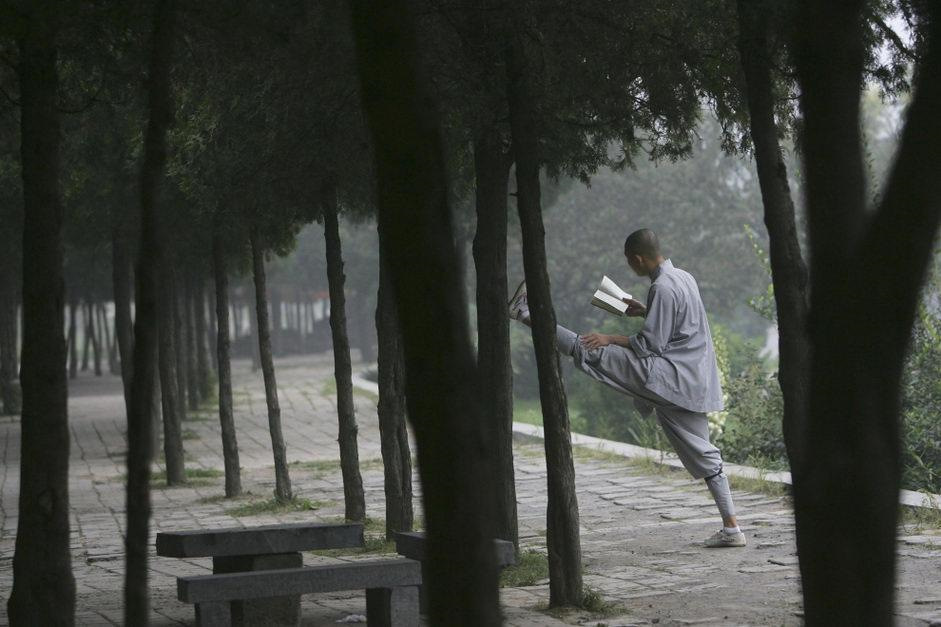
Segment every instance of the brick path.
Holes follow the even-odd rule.
[[[611,607],[606,615],[575,611],[547,614],[548,588],[545,580],[529,587],[503,589],[501,594],[507,625],[675,625],[708,624],[795,625],[801,623],[793,521],[786,499],[736,491],[740,520],[751,545],[744,550],[704,550],[698,544],[717,527],[716,509],[703,486],[685,475],[577,451],[576,466],[586,584],[598,592]],[[305,462],[290,467],[295,494],[312,501],[317,510],[237,517],[227,510],[271,495],[274,481],[261,373],[252,373],[245,361],[234,364],[236,414],[244,487],[252,493],[235,503],[222,500],[222,478],[210,478],[190,487],[154,489],[154,531],[334,519],[342,515],[342,487],[337,464],[335,405],[331,395],[332,357],[320,356],[279,360],[277,373],[289,462]],[[125,520],[123,475],[126,444],[121,388],[117,378],[82,376],[72,384],[70,400],[72,435],[70,492],[72,501],[73,565],[77,586],[77,625],[108,625],[121,623],[122,535]],[[941,624],[941,530],[903,529],[899,542],[898,625]],[[12,558],[17,520],[19,457],[19,420],[0,421],[0,596],[0,624],[7,623],[5,602],[12,584]],[[522,546],[545,550],[545,475],[541,442],[520,440],[515,448]],[[192,608],[175,600],[175,576],[209,572],[209,561],[160,558],[151,555],[152,625],[192,624]],[[369,517],[383,517],[382,471],[377,462],[380,448],[373,397],[357,393],[360,450]],[[187,468],[222,469],[218,421],[210,410],[185,422]],[[347,615],[365,613],[363,592],[303,597],[304,624],[331,624]],[[305,563],[354,557],[305,556]]]

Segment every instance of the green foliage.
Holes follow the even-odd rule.
[[[912,344],[904,375],[902,414],[903,429],[902,442],[903,470],[902,483],[904,487],[936,493],[941,492],[941,393],[941,318],[936,309],[932,310],[923,305],[913,331]]]

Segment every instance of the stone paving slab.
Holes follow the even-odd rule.
[[[585,581],[609,606],[604,615],[575,610],[547,613],[548,583],[500,590],[506,624],[518,627],[544,625],[799,625],[802,621],[793,519],[788,500],[738,491],[734,493],[749,546],[744,549],[706,550],[700,544],[720,523],[705,487],[681,471],[659,471],[612,456],[576,448],[576,468]],[[332,355],[277,360],[280,400],[292,482],[298,497],[310,500],[313,510],[240,516],[233,508],[270,497],[275,483],[261,375],[244,362],[234,363],[235,406],[244,488],[251,493],[235,502],[223,499],[223,479],[211,477],[180,488],[157,487],[153,492],[153,535],[158,531],[338,520],[343,513],[335,405]],[[70,386],[72,551],[77,590],[76,622],[80,625],[114,625],[122,622],[125,424],[119,379],[83,375]],[[924,625],[941,620],[941,530],[910,528],[899,532],[898,625]],[[545,551],[546,476],[541,441],[519,436],[515,446],[521,544],[524,550]],[[16,530],[19,465],[19,420],[0,421],[0,591],[5,601],[12,584],[12,557]],[[176,600],[176,576],[210,573],[210,559],[157,558],[151,545],[150,575],[153,625],[192,625],[193,608]],[[360,391],[355,394],[368,517],[381,519],[384,510],[379,438],[374,396]],[[184,425],[188,468],[222,469],[219,426],[213,411],[194,414]],[[360,590],[301,597],[305,625],[329,625],[345,616],[365,613],[365,595]],[[306,553],[305,564],[375,558],[377,554],[324,556]],[[7,624],[6,605],[1,603],[0,624]]]

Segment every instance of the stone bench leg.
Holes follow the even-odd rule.
[[[199,603],[195,605],[196,621],[197,626],[202,627],[232,627],[232,616],[229,602],[214,602],[212,603]]]
[[[246,625],[270,625],[276,627],[294,627],[300,624],[300,596],[273,596],[256,599],[231,602],[231,625],[238,627]],[[222,556],[213,558],[213,573],[218,574],[303,567],[303,560],[300,552],[278,554],[238,556]]]
[[[402,587],[369,589],[366,591],[367,619],[367,627],[416,627],[420,625],[419,608],[419,591],[417,586],[400,586]]]

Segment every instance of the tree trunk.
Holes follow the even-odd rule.
[[[377,406],[381,448],[384,468],[384,483],[387,539],[392,540],[395,532],[412,530],[414,524],[411,459],[406,424],[405,371],[400,332],[395,309],[395,301],[390,274],[380,250],[380,282],[377,301],[376,324],[378,343],[378,376],[379,398]]]
[[[69,305],[69,324],[68,347],[69,355],[68,359],[69,367],[69,378],[74,380],[77,376],[78,368],[77,330],[77,318],[78,300],[72,296]]]
[[[177,267],[171,269],[173,275],[172,304],[173,338],[176,361],[176,370],[178,402],[178,413],[180,421],[185,420],[187,415],[187,394],[190,375],[188,368],[188,340],[184,309],[186,300],[184,291],[181,286],[180,276]]]
[[[99,314],[99,318],[102,329],[101,335],[103,336],[105,341],[104,345],[107,351],[109,374],[113,375],[117,374],[117,359],[115,342],[111,327],[108,322],[108,317],[105,302],[99,302],[98,310]]]
[[[339,429],[338,439],[344,488],[345,516],[347,520],[361,521],[365,516],[365,499],[360,471],[357,441],[357,427],[354,407],[349,340],[347,334],[346,313],[344,289],[345,280],[338,220],[336,192],[335,187],[326,190],[323,205],[323,214],[328,281],[331,305],[330,323],[332,335]]]
[[[17,70],[20,96],[21,150],[24,207],[23,254],[23,307],[22,398],[19,515],[13,560],[13,583],[7,610],[12,625],[70,625],[74,624],[75,586],[71,568],[68,477],[70,444],[67,405],[66,350],[63,307],[64,295],[62,239],[62,211],[59,190],[59,156],[60,130],[57,106],[57,62],[55,8],[44,3],[24,6],[17,44],[19,49]]]
[[[289,501],[293,498],[286,456],[286,449],[282,433],[280,409],[272,354],[266,290],[266,280],[264,264],[264,251],[256,233],[253,229],[251,236],[251,243],[253,266],[253,273],[256,301],[256,326],[258,338],[259,355],[264,379],[270,432],[274,457],[276,481],[275,498],[282,502]]]
[[[211,392],[209,369],[210,360],[207,350],[206,306],[205,280],[201,272],[193,284],[194,288],[193,299],[194,333],[196,357],[196,375],[198,396],[200,402],[207,400],[210,396]]]
[[[774,115],[769,35],[769,7],[744,0],[738,0],[739,34],[738,45],[745,82],[755,160],[764,208],[764,219],[769,235],[769,250],[779,332],[779,358],[778,379],[784,399],[783,429],[788,456],[792,469],[802,464],[800,445],[806,418],[810,365],[810,350],[807,332],[808,298],[808,274],[799,243],[794,209]]]
[[[88,317],[88,327],[90,334],[92,343],[94,372],[95,376],[102,376],[101,361],[102,344],[99,329],[97,324],[96,307],[97,303],[89,300],[86,304],[86,314]]]
[[[96,324],[96,334],[98,339],[99,353],[103,359],[108,359],[109,365],[109,372],[114,373],[114,365],[111,359],[111,342],[110,331],[107,322],[104,303],[99,300],[94,305],[94,313]],[[100,367],[96,373],[99,377],[102,373]]]
[[[90,317],[88,313],[88,303],[87,300],[83,303],[82,312],[82,321],[84,330],[83,337],[83,347],[82,354],[81,371],[84,372],[88,370],[91,351],[90,349],[93,336]]]
[[[3,259],[4,267],[0,268],[0,397],[2,414],[7,415],[17,414],[21,411],[17,339],[18,331],[17,312],[19,300],[19,289],[13,263]]]
[[[176,314],[175,309],[176,276],[172,263],[163,263],[160,269],[160,292],[157,303],[159,322],[159,364],[164,440],[164,453],[167,484],[172,486],[186,483],[182,438],[183,404],[181,398],[184,392],[180,387],[179,367],[177,346],[178,338],[174,331]],[[162,245],[168,240],[162,239]]]
[[[214,230],[212,243],[213,267],[215,283],[215,299],[218,336],[216,342],[218,353],[217,359],[219,415],[221,428],[225,474],[225,495],[230,498],[241,495],[240,467],[236,431],[233,414],[229,327],[228,280],[223,239],[218,230]]]
[[[492,442],[491,458],[497,498],[494,535],[512,542],[519,549],[516,493],[513,460],[513,402],[509,336],[509,319],[507,315],[507,189],[511,160],[504,150],[499,132],[491,129],[480,136],[474,145],[476,193],[477,229],[473,249],[477,280],[476,289],[478,333],[478,365],[483,389],[488,391],[483,400],[487,428],[491,431],[486,441]]]
[[[538,155],[539,150],[533,101],[528,73],[533,71],[528,62],[520,28],[509,48],[507,62],[508,97],[514,159],[516,163],[517,203],[522,232],[524,268],[526,279],[544,425],[548,488],[547,538],[550,578],[550,606],[580,605],[583,597],[579,520],[567,403],[556,345],[556,320],[552,304],[544,241],[544,229],[541,211]]]
[[[808,417],[802,448],[804,461],[794,474],[795,513],[806,622],[811,625],[889,625],[894,619],[896,532],[900,478],[900,383],[920,291],[932,253],[941,212],[941,119],[936,115],[941,103],[941,18],[935,6],[927,23],[928,51],[917,71],[915,89],[895,162],[880,206],[872,213],[866,207],[859,106],[863,64],[862,3],[809,3],[802,4],[797,41],[797,63],[804,127],[802,136],[811,245],[811,307],[809,327],[813,353]],[[874,315],[873,303],[888,304]]]
[[[194,411],[198,410],[200,402],[200,385],[198,367],[197,345],[195,315],[195,300],[193,274],[188,269],[185,273],[184,288],[181,301],[183,309],[186,342],[185,349],[185,356],[187,364],[187,390],[188,406],[190,410]]]
[[[479,382],[470,339],[461,265],[452,230],[439,121],[428,93],[419,93],[418,60],[413,56],[417,50],[409,5],[401,0],[378,4],[358,0],[351,2],[364,110],[375,149],[379,214],[380,244],[390,269],[404,348],[408,412],[417,441],[428,535],[425,567],[431,624],[488,626],[500,624],[496,567],[489,521],[493,510],[493,486],[482,480],[486,475]]]
[[[208,290],[209,300],[209,312],[208,316],[209,328],[208,334],[209,352],[213,371],[218,371],[218,348],[217,341],[218,337],[217,318],[215,313],[217,309],[216,300],[216,294],[214,289]],[[226,314],[227,320],[229,314],[228,309]],[[229,351],[231,359],[231,345]],[[237,337],[237,333],[231,337]],[[228,327],[225,332],[229,333]],[[229,302],[228,294],[226,300]],[[226,283],[229,283],[227,278]]]
[[[118,348],[121,373],[127,410],[130,416],[131,410],[131,383],[133,379],[133,325],[131,313],[131,290],[132,280],[129,235],[123,228],[123,219],[119,216],[115,216],[116,223],[113,227],[112,236],[112,278],[115,308],[115,338]]]
[[[140,190],[141,205],[139,258],[136,273],[134,341],[131,395],[131,410],[128,417],[128,457],[126,560],[124,602],[124,625],[147,625],[150,615],[147,559],[149,546],[150,490],[150,470],[154,448],[153,420],[154,416],[154,384],[157,379],[158,327],[167,326],[158,322],[158,302],[157,269],[163,265],[163,251],[155,207],[166,156],[166,133],[171,117],[169,81],[173,31],[173,0],[159,0],[155,6],[153,35],[151,41],[149,76],[149,119],[145,135]]]

